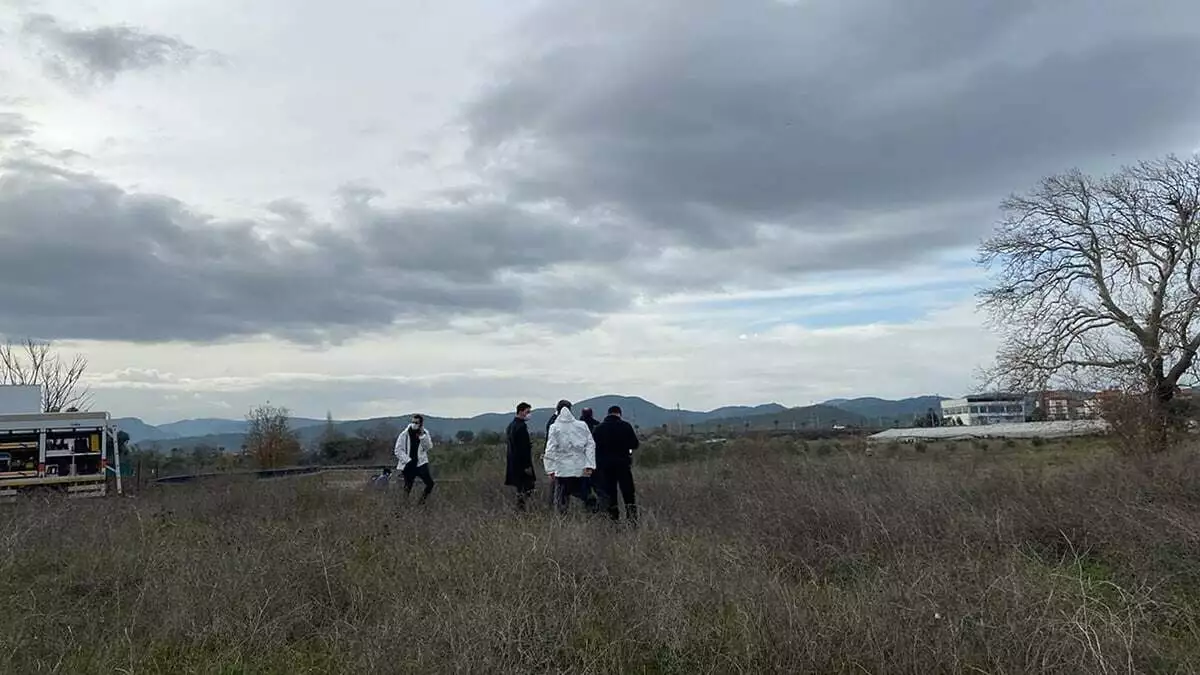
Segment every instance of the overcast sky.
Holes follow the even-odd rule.
[[[242,417],[250,406],[268,400],[306,416],[464,415],[605,393],[623,393],[694,409],[774,401],[797,406],[835,396],[965,394],[997,345],[973,307],[983,273],[971,263],[976,246],[995,224],[999,200],[1046,175],[1075,167],[1095,171],[1200,145],[1200,5],[1192,0],[905,0],[340,0],[103,0],[0,0],[0,329],[13,337],[38,336],[88,356],[96,407],[157,422],[200,416]]]

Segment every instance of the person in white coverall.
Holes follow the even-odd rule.
[[[595,443],[589,425],[573,416],[570,403],[565,401],[549,429],[543,461],[546,474],[554,480],[554,503],[560,512],[565,513],[571,496],[580,492],[582,479],[591,476],[596,466],[595,453]]]
[[[397,470],[401,472],[404,482],[405,495],[410,495],[415,479],[419,477],[424,484],[424,490],[417,503],[424,503],[433,489],[435,484],[430,472],[429,461],[429,451],[433,445],[431,435],[424,426],[424,417],[419,414],[414,414],[409,425],[398,435],[394,448],[394,453],[398,461]]]

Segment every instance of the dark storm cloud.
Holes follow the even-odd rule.
[[[468,315],[520,314],[527,321],[559,323],[568,315],[575,329],[625,300],[613,293],[563,295],[524,280],[525,275],[553,274],[558,266],[589,261],[593,251],[620,249],[603,231],[565,225],[561,219],[502,205],[389,210],[363,200],[346,207],[331,224],[300,220],[219,222],[165,196],[128,193],[95,177],[31,161],[9,161],[0,170],[0,281],[8,290],[0,314],[7,333],[62,339],[206,340],[265,333],[298,340],[338,339],[397,323],[429,327]],[[274,214],[303,215],[275,203]]]
[[[191,63],[201,56],[202,51],[174,37],[147,32],[135,27],[122,25],[79,28],[65,26],[55,17],[41,13],[28,15],[24,20],[23,33],[41,42],[43,46],[41,57],[47,70],[58,77],[79,82],[111,81],[121,73],[167,66],[183,66]]]
[[[530,27],[529,48],[468,111],[476,151],[504,167],[493,174],[525,199],[560,198],[579,208],[610,207],[693,246],[728,248],[753,239],[756,225],[766,220],[818,233],[842,226],[845,215],[1002,195],[1036,176],[1118,153],[1169,150],[1196,127],[1200,82],[1190,76],[1200,64],[1200,4],[1171,0],[1155,12],[1129,13],[1127,1],[966,3],[959,0],[812,0],[791,3],[757,0],[636,2],[616,0],[604,3],[558,2]],[[959,244],[964,227],[976,234],[985,223],[947,223],[943,239]],[[911,239],[911,246],[929,246],[930,240]]]
[[[444,190],[423,206],[381,207],[385,195],[372,186],[347,185],[331,222],[319,221],[302,201],[271,201],[261,219],[226,223],[167,196],[129,192],[93,175],[62,170],[52,155],[33,147],[0,167],[0,281],[8,289],[0,313],[5,332],[51,338],[207,341],[263,333],[300,340],[337,339],[396,324],[428,327],[466,317],[580,328],[638,296],[780,285],[817,272],[890,268],[973,244],[992,220],[997,199],[1049,172],[1169,150],[1190,150],[1197,124],[1200,6],[1190,0],[1161,0],[1153,12],[1119,0],[969,3],[958,0],[661,0],[657,2],[558,0],[531,18],[514,59],[464,112],[483,186]],[[124,70],[187,62],[196,51],[182,42],[129,28],[70,29],[43,15],[25,24],[75,76],[110,79]],[[28,119],[0,116],[0,133],[24,142]]]

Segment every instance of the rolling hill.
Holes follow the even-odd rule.
[[[786,409],[765,414],[736,416],[707,420],[695,426],[693,431],[716,432],[748,429],[754,431],[820,429],[829,429],[837,425],[858,427],[867,426],[871,423],[867,418],[849,411],[823,404]]]
[[[216,418],[202,418],[196,419],[184,420],[157,426],[159,430],[168,434],[172,437],[188,437],[218,434],[244,434],[249,426],[246,420],[235,420]],[[292,428],[296,429],[325,424],[325,419],[316,419],[292,417],[289,421]]]
[[[940,411],[941,401],[950,399],[938,396],[921,396],[897,400],[890,400],[873,397],[866,397],[851,399],[832,399],[823,403],[823,405],[830,406],[865,417],[870,423],[877,425],[882,421],[884,425],[891,425],[897,419],[902,424],[908,424],[914,416],[926,413],[929,408]]]
[[[172,448],[188,449],[201,445],[232,449],[241,447],[246,422],[234,420],[191,420],[154,427],[133,417],[116,420],[118,426],[129,433],[133,442],[144,448],[164,450]],[[709,411],[670,410],[638,397],[607,395],[576,402],[573,409],[580,411],[585,407],[592,407],[598,417],[602,417],[610,405],[622,406],[625,418],[639,427],[652,428],[668,424],[699,424],[711,419],[770,414],[788,409],[776,403],[753,406],[728,406]],[[426,415],[426,426],[435,434],[450,438],[460,430],[502,432],[512,418],[512,412],[482,414],[469,418],[445,418]],[[399,416],[335,422],[335,429],[347,435],[384,426],[391,432],[407,424],[409,416]],[[306,445],[316,440],[324,431],[326,421],[295,417],[291,424]],[[535,433],[543,432],[553,408],[538,408],[531,415],[530,426]],[[178,429],[213,429],[217,431],[189,436],[172,433]]]
[[[925,396],[896,400],[868,397],[852,399],[833,399],[814,406],[791,408],[775,403],[752,406],[727,406],[708,411],[676,410],[665,408],[639,397],[606,395],[574,403],[576,412],[590,406],[601,418],[610,405],[621,405],[627,420],[643,429],[659,428],[665,424],[694,431],[715,432],[725,429],[745,429],[748,423],[751,430],[830,428],[835,425],[866,427],[891,426],[896,419],[904,424],[931,407],[938,408],[943,397]],[[136,418],[116,419],[117,426],[129,433],[133,442],[144,448],[166,450],[173,448],[188,449],[201,445],[233,449],[241,447],[247,423],[243,420],[209,419],[186,420],[158,426],[149,425]],[[443,437],[451,437],[461,430],[501,432],[512,418],[512,412],[482,414],[468,418],[446,418],[427,415],[427,425],[432,432]],[[335,422],[335,429],[347,435],[378,430],[382,433],[396,433],[409,419],[406,415]],[[325,429],[325,419],[293,418],[291,423],[305,446],[316,442]],[[553,408],[538,408],[532,413],[530,425],[534,433],[543,433]]]
[[[168,442],[175,439],[195,438],[213,436],[239,436],[245,433],[248,425],[247,421],[216,418],[207,418],[183,420],[155,426],[145,423],[140,418],[124,417],[113,419],[118,428],[129,434],[132,442],[139,443],[150,441]],[[300,429],[326,424],[324,419],[298,418],[290,418],[290,424],[293,429]]]

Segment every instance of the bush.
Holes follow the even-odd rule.
[[[1159,403],[1152,398],[1143,394],[1123,392],[1106,395],[1100,401],[1101,416],[1109,423],[1110,433],[1116,447],[1122,454],[1134,456],[1154,454],[1165,451],[1179,444],[1186,434],[1188,421],[1193,417],[1194,411],[1187,400],[1175,399],[1165,404]]]

